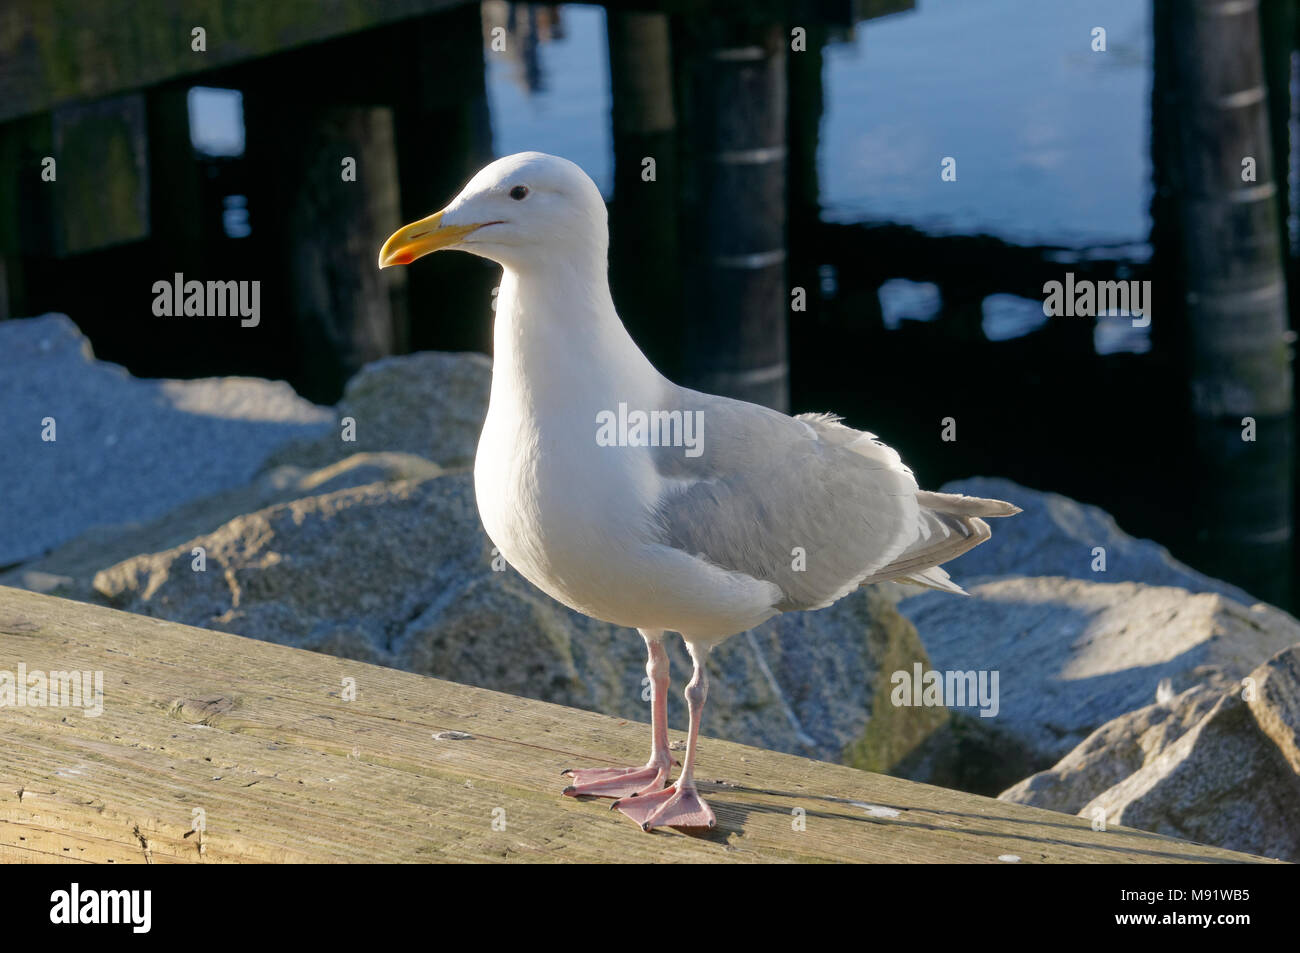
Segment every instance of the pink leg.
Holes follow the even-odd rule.
[[[650,759],[644,767],[618,768],[569,769],[562,773],[572,777],[574,783],[564,789],[563,794],[570,796],[597,796],[618,798],[656,792],[666,785],[674,761],[668,747],[667,724],[667,692],[669,684],[669,660],[662,642],[663,631],[640,630],[649,651],[646,670],[651,682],[652,721],[652,750]]]
[[[715,816],[707,804],[699,795],[693,777],[697,751],[698,735],[707,694],[707,678],[705,663],[709,648],[687,642],[694,664],[694,674],[685,691],[689,712],[689,732],[686,758],[681,775],[675,784],[661,791],[618,799],[612,806],[632,819],[647,831],[663,826],[695,830],[708,830],[716,826]]]

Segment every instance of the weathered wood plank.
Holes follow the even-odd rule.
[[[645,757],[646,726],[550,704],[0,586],[0,672],[89,670],[103,672],[103,714],[54,707],[0,707],[0,862],[479,861],[776,861],[991,862],[1012,853],[1026,862],[1250,861],[1248,856],[1126,829],[1094,832],[1086,820],[706,738],[701,785],[718,814],[719,828],[707,837],[642,832],[603,802],[561,798],[559,770],[571,765],[632,763]],[[343,701],[344,679],[355,679],[356,700]],[[190,831],[196,808],[205,818],[203,835]],[[806,830],[797,830],[795,809],[805,811]]]
[[[84,0],[13,0],[0,6],[0,121],[50,109],[62,103],[98,98],[237,63],[459,5],[465,0],[389,0],[383,4],[362,0],[284,0],[274,3],[251,0],[122,0],[89,3]],[[206,31],[206,52],[192,50],[191,32],[200,27]]]

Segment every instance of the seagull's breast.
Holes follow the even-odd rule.
[[[644,448],[610,444],[600,436],[602,421],[622,404],[658,406],[664,382],[634,349],[626,353],[594,332],[564,334],[559,304],[542,299],[532,312],[520,312],[517,291],[504,281],[497,313],[496,354],[490,403],[475,460],[475,491],[481,519],[492,542],[510,565],[548,594],[572,608],[599,618],[631,624],[637,612],[615,611],[637,601],[637,578],[645,575],[643,546],[659,491],[654,462]]]
[[[598,408],[593,406],[538,413],[536,408],[493,404],[482,432],[475,461],[475,490],[480,515],[490,539],[511,566],[552,597],[578,611],[611,621],[635,624],[636,612],[627,612],[628,595],[645,582],[640,548],[657,495],[652,459],[635,448],[602,446],[596,441]]]
[[[677,491],[678,478],[663,473],[654,448],[635,438],[632,416],[674,409],[681,403],[681,391],[659,375],[627,336],[611,306],[571,304],[553,288],[530,287],[526,296],[507,272],[498,299],[491,398],[475,461],[475,488],[480,517],[493,544],[508,563],[541,590],[572,609],[618,625],[672,630],[699,637],[722,637],[749,628],[773,614],[781,593],[774,585],[716,565],[699,555],[665,544],[659,508],[666,494]]]

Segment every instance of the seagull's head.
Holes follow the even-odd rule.
[[[608,240],[606,209],[598,188],[579,166],[563,158],[536,152],[525,152],[498,159],[480,170],[444,209],[401,228],[385,241],[379,255],[379,267],[407,264],[438,249],[454,249],[470,252],[511,268],[522,269],[552,260],[557,256],[598,257],[603,268]]]

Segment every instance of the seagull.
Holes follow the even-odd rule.
[[[601,621],[638,630],[646,645],[652,719],[651,755],[645,766],[565,770],[573,778],[564,795],[605,797],[644,829],[709,830],[717,820],[695,784],[698,737],[708,689],[706,661],[715,645],[782,612],[823,609],[866,584],[889,580],[964,594],[939,565],[989,538],[985,517],[1011,516],[1021,510],[1006,502],[922,490],[897,453],[870,433],[850,428],[828,413],[789,416],[767,407],[683,388],[663,377],[637,347],[617,315],[607,280],[608,212],[596,185],[577,164],[555,156],[530,151],[498,159],[480,170],[444,209],[395,231],[379,252],[379,267],[406,265],[438,249],[461,249],[502,266],[493,330],[494,361],[489,406],[475,457],[474,482],[480,518],[494,546],[525,578],[563,605]],[[674,783],[667,727],[668,658],[663,641],[670,631],[681,635],[695,667],[685,690],[690,725],[684,763]]]

